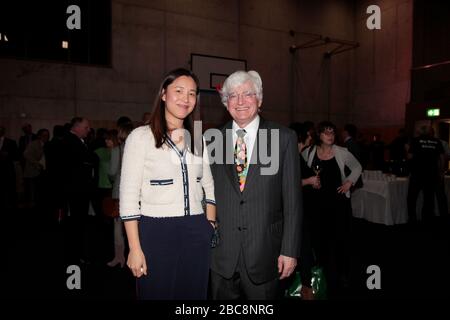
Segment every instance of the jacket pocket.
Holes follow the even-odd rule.
[[[176,201],[177,195],[175,189],[174,179],[166,179],[156,180],[150,180],[150,184],[146,186],[143,193],[143,201],[150,205],[163,205],[172,203]]]
[[[165,179],[161,180],[150,180],[150,185],[155,186],[162,186],[169,185],[173,184],[173,179]]]

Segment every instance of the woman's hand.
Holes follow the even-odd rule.
[[[140,250],[134,249],[136,250],[130,250],[128,257],[127,264],[134,276],[139,278],[143,275],[147,275],[147,271],[146,260],[142,250],[138,249]]]
[[[311,177],[304,179],[303,180],[303,185],[310,185],[315,189],[319,189],[321,186],[320,181],[320,177],[318,176],[311,176]]]
[[[347,180],[342,184],[343,185],[337,188],[338,193],[345,193],[349,191],[353,184],[351,181]]]

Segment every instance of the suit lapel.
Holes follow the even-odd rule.
[[[262,117],[260,117],[260,121],[251,157],[250,165],[246,179],[245,187],[242,193],[244,193],[255,183],[254,181],[258,178],[261,167],[261,164],[259,156],[259,148],[261,147],[259,144],[259,134],[261,129],[267,129],[267,125]],[[268,145],[266,146],[270,149],[270,134],[271,133],[267,132]]]

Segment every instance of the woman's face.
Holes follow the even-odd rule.
[[[106,138],[105,141],[107,148],[112,148],[114,147],[114,143],[112,139]]]
[[[320,133],[320,139],[322,143],[322,144],[329,145],[333,145],[335,140],[335,132],[333,128],[325,128],[325,130],[324,131]]]
[[[196,104],[197,94],[197,87],[195,81],[191,77],[185,76],[180,76],[173,81],[163,92],[161,99],[165,102],[165,109],[166,121],[173,123],[180,120],[184,120],[193,110]]]

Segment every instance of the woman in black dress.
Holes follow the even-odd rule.
[[[318,124],[318,138],[315,146],[309,148],[302,153],[308,167],[314,170],[320,177],[320,188],[311,190],[313,205],[313,216],[311,223],[312,246],[315,254],[317,263],[323,267],[328,287],[329,298],[337,298],[348,282],[349,260],[348,244],[351,218],[350,189],[356,182],[362,171],[362,167],[355,157],[346,149],[335,145],[336,128],[333,123],[326,121]],[[350,168],[350,174],[346,176],[344,167]]]

